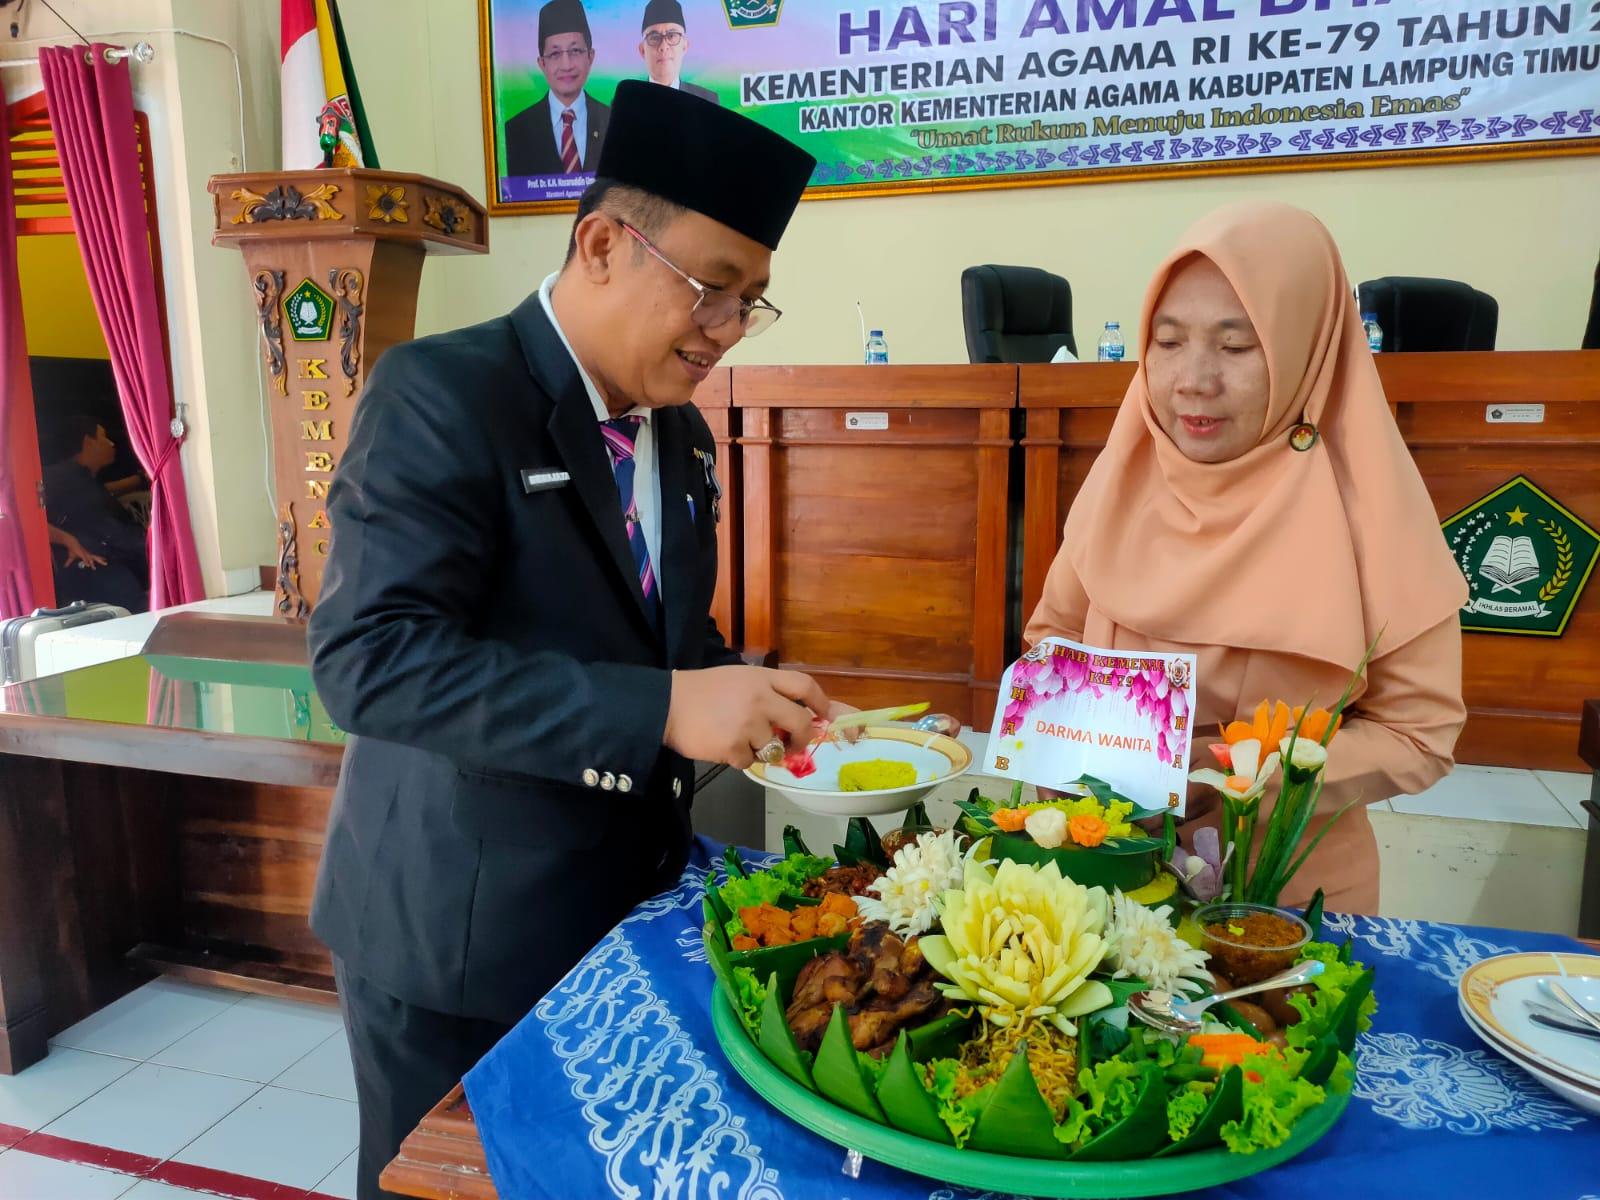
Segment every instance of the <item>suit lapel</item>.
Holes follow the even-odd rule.
[[[657,409],[652,416],[656,446],[657,470],[660,486],[661,543],[659,556],[673,567],[672,575],[662,593],[665,604],[664,620],[669,664],[682,661],[681,654],[694,632],[690,626],[697,607],[696,600],[699,585],[695,531],[687,500],[689,485],[685,467],[692,450],[683,414],[675,409]]]
[[[536,381],[553,401],[547,429],[607,556],[611,559],[642,620],[654,630],[628,540],[615,479],[604,446],[593,407],[576,366],[544,312],[537,293],[513,312],[513,321],[523,345],[525,359]]]
[[[556,142],[552,124],[552,105],[548,94],[538,105],[536,133],[539,149],[536,162],[559,161],[559,148]]]

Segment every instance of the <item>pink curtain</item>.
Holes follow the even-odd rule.
[[[82,46],[44,49],[40,57],[48,110],[57,141],[67,196],[90,289],[108,346],[122,407],[133,448],[152,484],[152,517],[150,529],[151,607],[157,609],[205,598],[178,451],[182,440],[171,433],[174,414],[170,372],[163,345],[139,159],[128,63],[107,64],[101,43],[86,52]]]
[[[17,231],[9,134],[4,97],[0,94],[0,438],[8,438],[13,427],[14,406],[32,404],[17,260]],[[19,504],[17,480],[13,478],[13,453],[0,443],[0,619],[32,612],[36,606]]]

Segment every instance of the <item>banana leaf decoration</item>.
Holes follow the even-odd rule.
[[[868,863],[887,870],[891,864],[884,850],[881,838],[867,817],[855,817],[850,820],[844,845],[834,845],[835,858],[841,866],[851,866]]]
[[[816,1089],[833,1102],[858,1115],[881,1124],[888,1123],[871,1083],[863,1072],[852,1038],[843,1006],[836,1004],[819,1048],[813,1070]]]
[[[1167,1144],[1169,1138],[1166,1113],[1167,1089],[1161,1070],[1152,1062],[1147,1062],[1133,1108],[1127,1115],[1077,1149],[1070,1157],[1075,1162],[1113,1161],[1145,1159]]]
[[[910,1049],[910,1035],[902,1029],[877,1092],[877,1099],[889,1124],[903,1132],[948,1145],[955,1144],[952,1135],[939,1116],[937,1104],[924,1088]]]
[[[1243,1113],[1243,1072],[1237,1065],[1228,1069],[1218,1081],[1206,1109],[1187,1136],[1156,1151],[1154,1157],[1162,1157],[1212,1148],[1222,1144],[1222,1127],[1229,1122],[1240,1119]]]
[[[787,1022],[781,997],[787,993],[780,989],[778,976],[774,974],[769,979],[760,1022],[758,1045],[769,1060],[793,1080],[814,1093],[818,1089],[813,1077],[811,1056],[800,1049]]]
[[[1310,936],[1312,940],[1320,939],[1320,934],[1325,902],[1325,893],[1320,887],[1314,894],[1303,914],[1303,918],[1311,930]]]
[[[797,855],[811,856],[811,852],[806,845],[798,828],[793,825],[786,825],[783,830],[782,837],[785,857],[791,857]]]
[[[967,1143],[969,1148],[988,1152],[1038,1158],[1061,1158],[1065,1150],[1054,1136],[1055,1120],[1052,1111],[1040,1092],[1028,1063],[1025,1040],[1018,1043],[1017,1049],[972,1130]]]
[[[1150,837],[1111,839],[1094,848],[1069,845],[1053,848],[1043,848],[1026,835],[997,831],[992,834],[991,857],[1039,866],[1054,861],[1063,875],[1087,887],[1119,888],[1125,892],[1135,890],[1151,882],[1159,871],[1162,852],[1162,839]]]

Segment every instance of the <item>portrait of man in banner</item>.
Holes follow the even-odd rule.
[[[648,0],[644,7],[639,52],[644,62],[648,79],[657,84],[678,89],[714,103],[721,104],[718,96],[711,90],[682,79],[683,62],[690,47],[681,0]]]
[[[549,175],[580,175],[593,170],[605,135],[610,109],[585,91],[596,56],[586,10],[580,0],[549,0],[538,12],[538,64],[549,86],[546,95],[506,121],[504,132],[506,174],[514,176]]]

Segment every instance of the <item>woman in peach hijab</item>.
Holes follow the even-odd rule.
[[[1218,723],[1246,717],[1262,698],[1332,706],[1373,638],[1383,635],[1332,747],[1325,790],[1307,840],[1353,796],[1369,803],[1419,791],[1448,773],[1464,718],[1458,609],[1466,601],[1466,583],[1447,549],[1429,497],[1391,416],[1337,248],[1326,228],[1307,212],[1272,202],[1228,205],[1194,225],[1154,275],[1142,312],[1143,357],[1108,440],[1069,512],[1060,548],[1025,633],[1028,644],[1055,635],[1110,648],[1198,655],[1194,745],[1202,753]],[[1378,858],[1369,820],[1360,804],[1343,816],[1280,899],[1294,904],[1322,886],[1331,910],[1377,911]],[[1201,821],[1216,824],[1215,797],[1193,792],[1187,834]]]

